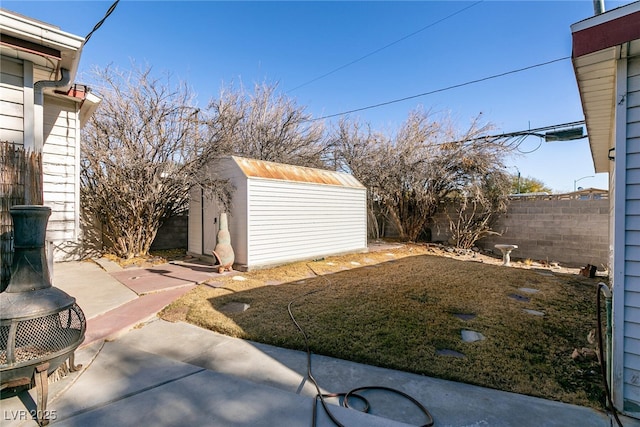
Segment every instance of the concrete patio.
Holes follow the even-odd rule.
[[[150,276],[140,269],[122,270],[101,260],[102,267],[92,262],[74,262],[54,265],[54,283],[76,298],[89,319],[87,338],[76,354],[76,362],[83,365],[82,369],[50,385],[48,409],[53,425],[70,426],[154,425],[159,426],[310,426],[316,390],[307,380],[306,353],[228,337],[184,323],[169,323],[154,316],[161,308],[193,287],[208,272],[200,266],[168,265],[153,268],[160,272]],[[312,355],[313,373],[324,392],[345,392],[357,387],[373,385],[395,388],[415,398],[433,414],[435,426],[581,426],[607,427],[612,425],[608,415],[593,409],[453,382],[321,356]],[[399,396],[381,391],[365,392],[372,406],[369,414],[335,405],[337,399],[330,400],[332,414],[346,426],[420,426],[427,422],[425,415]],[[36,425],[29,412],[35,409],[35,390],[2,399],[2,426],[25,426]],[[334,425],[318,405],[318,427]],[[625,426],[640,426],[640,421],[622,417]],[[115,278],[119,276],[122,281],[132,280],[137,283],[130,288]]]

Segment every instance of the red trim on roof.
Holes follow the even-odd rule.
[[[0,34],[0,45],[7,46],[14,49],[34,54],[51,58],[57,60],[61,60],[62,56],[60,50],[54,49],[53,48],[13,37],[5,34]]]
[[[73,84],[70,89],[66,91],[55,90],[55,93],[83,100],[86,98],[86,86],[83,85]]]
[[[573,57],[575,58],[611,47],[640,38],[640,11],[639,11],[573,33]]]

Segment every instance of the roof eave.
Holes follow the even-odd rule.
[[[613,136],[612,131],[615,117],[614,112],[615,101],[616,63],[617,48],[610,48],[605,50],[586,55],[572,60],[588,134],[591,153],[596,173],[609,172],[608,152],[613,143]]]
[[[617,61],[627,53],[623,47],[629,42],[640,39],[640,28],[637,24],[640,20],[640,2],[635,2],[571,25],[573,44],[572,59],[588,133],[590,147],[596,173],[609,172],[609,150],[613,147],[615,123],[615,104]]]
[[[8,47],[20,52],[20,54],[26,56],[33,55],[47,57],[57,62],[58,68],[64,68],[70,71],[70,82],[74,81],[78,69],[84,38],[63,31],[52,25],[31,19],[15,13],[0,9],[0,33],[15,39],[22,40],[28,43],[46,48],[40,51],[11,43],[2,43],[3,47]],[[59,51],[59,57],[55,59],[55,55],[51,54],[47,51]]]

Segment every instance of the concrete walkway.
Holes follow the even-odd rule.
[[[83,364],[83,369],[50,385],[48,409],[54,425],[67,426],[265,426],[310,426],[315,390],[306,378],[306,353],[299,352],[228,337],[184,323],[169,323],[154,317],[156,312],[193,286],[193,281],[164,286],[144,285],[148,292],[136,293],[115,278],[120,272],[116,269],[110,274],[94,262],[74,262],[54,265],[54,284],[76,297],[88,318],[87,340],[77,352],[76,362]],[[612,424],[606,414],[587,408],[350,362],[322,356],[312,355],[313,374],[325,392],[342,392],[368,385],[392,387],[410,395],[426,406],[434,417],[435,426],[518,426],[607,427]],[[427,418],[399,396],[381,391],[365,392],[372,406],[369,414],[331,404],[331,411],[346,427],[361,427],[424,425]],[[36,426],[29,413],[35,410],[35,390],[1,400],[3,426]],[[317,426],[334,426],[320,408]],[[187,271],[166,266],[164,275],[191,274]],[[640,426],[640,421],[623,417],[624,426]],[[127,270],[126,277],[142,277],[141,271]]]

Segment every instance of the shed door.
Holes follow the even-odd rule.
[[[219,210],[217,203],[211,197],[205,197],[204,202],[204,211],[202,228],[203,232],[203,254],[208,255],[212,255],[212,251],[214,250],[216,243],[216,238],[218,230]]]

